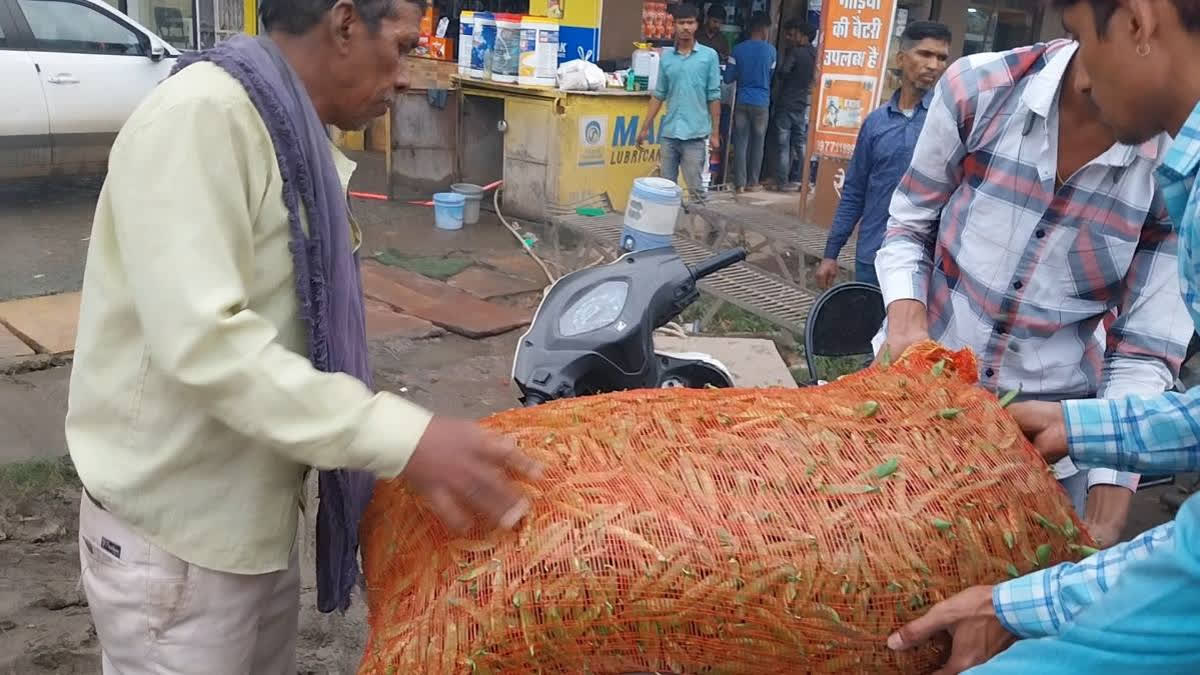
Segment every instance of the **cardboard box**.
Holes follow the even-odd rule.
[[[410,56],[404,57],[409,69],[410,89],[453,89],[453,78],[457,73],[457,62]]]
[[[457,61],[457,53],[454,48],[455,40],[448,38],[431,37],[429,40],[429,57],[433,59],[442,60],[450,60]]]

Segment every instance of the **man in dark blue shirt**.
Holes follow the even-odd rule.
[[[734,184],[737,189],[760,190],[759,181],[765,141],[769,119],[772,74],[776,64],[776,48],[766,41],[771,21],[763,14],[757,14],[750,19],[749,38],[734,48],[725,71],[725,82],[737,82],[737,91],[734,116],[733,149]]]
[[[898,62],[901,80],[900,88],[887,104],[871,112],[861,126],[852,159],[846,173],[839,204],[816,277],[819,286],[831,286],[837,274],[837,257],[857,225],[859,230],[856,254],[855,280],[878,285],[874,261],[886,230],[892,195],[909,164],[926,115],[930,91],[947,67],[951,34],[947,27],[938,23],[919,21],[908,25],[902,35]]]

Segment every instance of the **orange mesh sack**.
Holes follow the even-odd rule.
[[[974,385],[976,364],[969,352],[951,353],[929,342],[911,349],[891,367],[877,367],[822,387],[790,390],[649,390],[575,399],[494,415],[483,424],[508,435],[550,467],[544,480],[529,486],[534,508],[517,532],[452,538],[420,501],[393,482],[380,482],[362,528],[370,633],[361,673],[617,673],[652,671],[684,673],[927,672],[944,658],[944,644],[896,655],[883,644],[889,632],[939,601],[973,584],[993,582],[1080,556],[1091,543],[1051,473],[995,397]]]

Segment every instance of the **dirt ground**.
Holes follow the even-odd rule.
[[[99,673],[98,646],[79,581],[79,564],[76,528],[80,492],[68,462],[53,459],[48,462],[0,467],[0,673],[25,675],[35,673]],[[515,333],[477,342],[453,336],[420,341],[390,340],[373,344],[377,386],[403,394],[439,412],[474,417],[514,406],[515,395],[509,384],[510,359],[518,337]],[[303,578],[299,666],[303,673],[346,673],[355,671],[365,632],[365,620],[361,601],[345,616],[316,613],[311,546],[301,546],[306,555]],[[311,545],[312,526],[306,530]]]
[[[44,420],[30,420],[29,425],[44,427],[47,460],[5,464],[6,448],[0,448],[0,675],[99,673],[99,648],[79,581],[77,523],[80,488],[68,461],[58,458],[67,451],[60,435],[69,364],[42,371],[0,374],[0,402],[33,396],[45,401]],[[101,181],[97,179],[0,185],[0,300],[80,289],[91,217]],[[440,413],[475,418],[516,405],[516,394],[510,382],[511,360],[519,332],[482,340],[471,340],[452,335],[424,340],[387,339],[371,343],[377,388],[397,392]],[[366,255],[391,249],[409,255],[452,256],[478,260],[497,254],[520,254],[517,242],[491,216],[458,234],[433,230],[431,209],[363,201],[354,203],[357,218],[364,229]],[[301,673],[353,673],[357,667],[366,631],[364,606],[358,600],[346,615],[317,613],[311,525],[302,542],[302,609],[298,660]],[[382,193],[385,187],[377,167],[365,156],[354,182],[355,189]],[[536,294],[497,301],[534,307]]]
[[[65,443],[47,440],[44,462],[4,464],[4,448],[0,448],[0,674],[99,673],[98,645],[80,585],[76,532],[79,486],[68,462],[62,459]],[[78,290],[98,182],[78,181],[62,186],[35,184],[26,188],[0,187],[0,299]],[[512,333],[484,340],[470,340],[452,335],[420,341],[386,340],[372,343],[377,387],[402,394],[443,414],[478,417],[514,406],[517,398],[509,379],[511,359],[519,334]],[[475,259],[519,251],[513,238],[489,216],[477,226],[457,234],[434,231],[428,209],[359,201],[354,208],[366,235],[365,253],[393,249],[411,255],[454,255]],[[351,673],[356,670],[365,635],[365,611],[360,601],[345,616],[316,613],[312,553],[312,525],[302,543],[302,608],[299,651],[301,673]],[[0,402],[32,393],[45,397],[43,416],[50,432],[38,438],[60,439],[69,364],[46,371],[0,375]],[[1169,518],[1157,503],[1157,496],[1170,487],[1139,492],[1127,536]],[[356,177],[356,190],[383,191],[380,179],[367,168]],[[538,298],[527,294],[507,301],[532,307]]]

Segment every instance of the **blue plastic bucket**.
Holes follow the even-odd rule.
[[[657,176],[635,179],[626,209],[621,237],[621,248],[630,252],[671,246],[676,222],[680,211],[682,190],[672,181]]]
[[[435,224],[438,229],[447,230],[460,230],[463,226],[465,203],[466,199],[464,195],[453,193],[436,193],[434,197]]]

